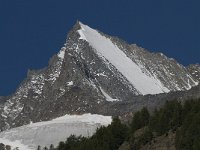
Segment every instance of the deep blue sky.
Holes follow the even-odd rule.
[[[54,54],[57,53],[65,41],[67,33],[75,23],[77,19],[90,26],[111,35],[115,35],[131,43],[135,43],[152,51],[157,51],[162,52],[168,56],[176,59],[181,63],[185,65],[193,63],[200,63],[200,0],[97,0],[29,0],[0,0],[0,95],[7,95],[13,93],[22,80],[26,77],[27,71],[29,69],[38,69],[47,66],[49,58]]]

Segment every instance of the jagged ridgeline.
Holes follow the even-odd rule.
[[[86,113],[106,115],[107,116],[123,116],[140,109],[145,105],[150,109],[161,106],[165,101],[171,97],[183,100],[189,97],[199,97],[199,90],[200,72],[199,65],[192,65],[187,68],[180,64],[175,60],[167,57],[161,53],[152,53],[134,44],[129,44],[119,38],[110,36],[89,27],[78,21],[69,32],[67,36],[66,42],[59,52],[50,59],[49,64],[46,68],[39,70],[34,70],[28,71],[27,77],[12,95],[5,97],[0,97],[0,130],[3,131],[8,129],[42,121],[47,121],[70,114],[75,114],[77,115]],[[196,91],[197,94],[192,94]]]

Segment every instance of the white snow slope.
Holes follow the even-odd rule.
[[[106,126],[110,124],[112,120],[111,116],[105,116],[93,114],[84,114],[82,115],[66,115],[62,117],[57,118],[50,121],[46,121],[42,122],[34,123],[16,128],[11,129],[0,133],[0,143],[3,142],[1,143],[7,144],[12,146],[12,148],[19,147],[19,150],[35,150],[39,144],[42,147],[46,146],[50,147],[50,144],[54,144],[56,147],[60,141],[64,141],[68,137],[73,134],[79,136],[79,135],[86,136],[90,136],[95,132],[98,127],[102,126]]]
[[[100,33],[86,25],[80,23],[81,27],[80,31],[79,29],[78,31],[80,35],[80,39],[85,40],[91,45],[99,56],[108,61],[134,86],[142,95],[151,94],[166,93],[170,91],[170,90],[163,86],[163,84],[158,79],[153,76],[148,75],[144,73],[138,65],[134,63],[131,59],[127,57],[125,53],[116,46],[118,45],[113,44],[111,40],[100,34]]]

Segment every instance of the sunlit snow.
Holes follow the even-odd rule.
[[[169,89],[163,86],[159,79],[158,79],[153,76],[145,74],[140,67],[136,64],[129,58],[128,58],[124,52],[117,47],[117,45],[113,44],[111,40],[100,34],[100,33],[93,29],[81,23],[80,22],[81,27],[82,28],[78,31],[80,35],[80,39],[87,40],[92,47],[93,47],[95,52],[101,57],[107,60],[133,85],[140,93],[144,95],[149,94],[156,94],[165,92],[169,92]]]
[[[63,46],[58,54],[58,57],[62,59],[64,59],[65,52],[66,48],[64,47]]]
[[[106,99],[106,100],[111,102],[114,101],[120,101],[118,99],[114,99],[110,96],[101,88],[100,88],[102,93]]]
[[[63,141],[72,134],[79,136],[79,135],[86,136],[91,136],[96,130],[98,128],[101,126],[106,126],[110,124],[112,120],[111,116],[105,116],[94,114],[85,114],[81,115],[67,115],[54,119],[50,121],[46,121],[35,123],[31,123],[31,124],[16,128],[11,129],[0,133],[0,142],[13,146],[18,147],[22,150],[35,150],[39,144],[42,147],[46,146],[50,147],[50,144],[54,144],[55,146],[61,141]],[[23,149],[23,147],[27,148],[28,149]]]
[[[73,81],[69,81],[71,82],[67,82],[68,87],[69,86],[72,86],[73,85]]]
[[[15,150],[13,149],[18,150],[16,148],[18,147],[19,150],[31,150],[31,149],[27,147],[29,146],[24,145],[19,141],[13,141],[1,138],[0,139],[0,143],[4,143],[2,144],[11,146],[11,150]]]

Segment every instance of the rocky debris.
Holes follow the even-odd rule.
[[[193,65],[189,65],[187,68],[187,69],[193,77],[195,79],[197,79],[195,80],[200,82],[200,65],[199,64],[195,64]]]

